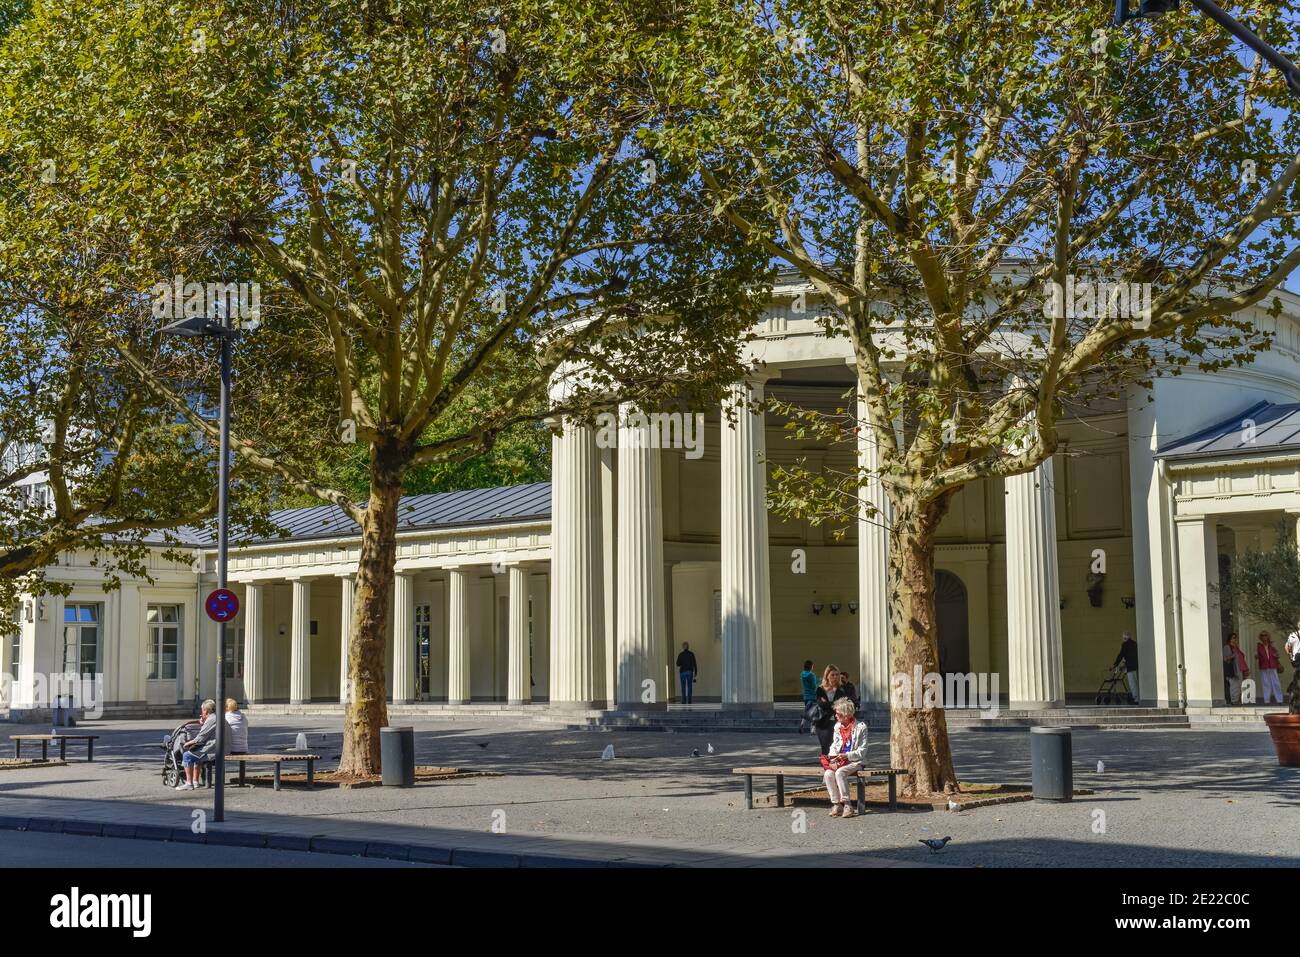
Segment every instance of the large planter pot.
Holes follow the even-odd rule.
[[[1289,767],[1300,767],[1300,715],[1282,714],[1266,714],[1264,719],[1269,728],[1280,766]]]

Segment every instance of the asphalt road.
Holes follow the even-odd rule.
[[[291,867],[329,868],[420,867],[436,866],[332,854],[218,846],[176,844],[159,842],[6,830],[0,832],[0,868],[40,867],[45,868],[186,868],[209,867],[246,868]]]

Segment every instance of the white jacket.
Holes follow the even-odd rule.
[[[850,763],[857,763],[865,765],[868,740],[868,729],[866,723],[861,721],[855,721],[850,734],[849,749],[846,753],[842,751],[843,743],[842,731],[843,725],[837,721],[832,729],[831,742],[827,758],[840,756],[847,758]]]

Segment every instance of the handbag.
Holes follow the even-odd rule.
[[[814,699],[809,701],[805,707],[805,713],[806,719],[812,724],[823,723],[831,718],[831,713],[829,709],[821,699]]]

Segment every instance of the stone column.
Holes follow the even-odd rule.
[[[341,595],[340,616],[340,674],[339,693],[340,703],[345,704],[351,701],[350,643],[354,604],[355,575],[349,574],[340,576]]]
[[[1005,479],[1008,610],[1008,701],[1012,709],[1044,709],[1064,706],[1063,666],[1053,464],[1050,458],[1031,472]]]
[[[552,510],[552,541],[550,639],[551,644],[550,705],[560,707],[597,707],[605,701],[603,567],[601,532],[600,457],[593,428],[566,424],[562,435],[553,439]]]
[[[617,681],[616,706],[620,709],[665,710],[672,689],[663,687],[666,632],[660,457],[645,414],[627,402],[619,409],[617,520]]]
[[[1222,650],[1224,643],[1219,596],[1218,538],[1215,518],[1194,517],[1176,519],[1176,545],[1180,587],[1187,703],[1189,707],[1205,708],[1225,703]]]
[[[888,595],[888,555],[890,506],[878,473],[881,457],[875,435],[868,425],[869,416],[858,384],[858,464],[864,475],[870,474],[867,483],[860,488],[860,509],[857,526],[858,578],[859,679],[858,686],[864,707],[868,704],[884,709],[889,707],[891,664]]]
[[[507,699],[509,704],[519,705],[531,703],[531,654],[529,628],[529,587],[531,575],[527,566],[511,565],[508,571],[508,664]]]
[[[394,704],[407,704],[415,699],[414,599],[413,579],[410,575],[398,573],[394,579],[393,624],[393,691],[392,700]]]
[[[467,569],[453,568],[448,570],[449,620],[448,645],[448,704],[468,704],[471,700],[471,677],[469,604],[470,573]]]
[[[303,578],[292,579],[290,698],[290,704],[305,704],[311,702],[311,637],[310,632],[311,610],[311,580]]]
[[[249,704],[255,704],[262,699],[262,664],[264,644],[262,622],[262,584],[250,582],[245,585],[244,604],[242,610],[244,629],[244,688],[245,696]]]
[[[760,381],[733,385],[726,407],[735,410],[736,423],[728,423],[725,408],[721,430],[721,494],[722,708],[769,712],[773,705],[771,655],[771,629],[768,528],[766,504],[765,419],[761,412],[750,412],[746,402],[761,400],[763,387]]]

